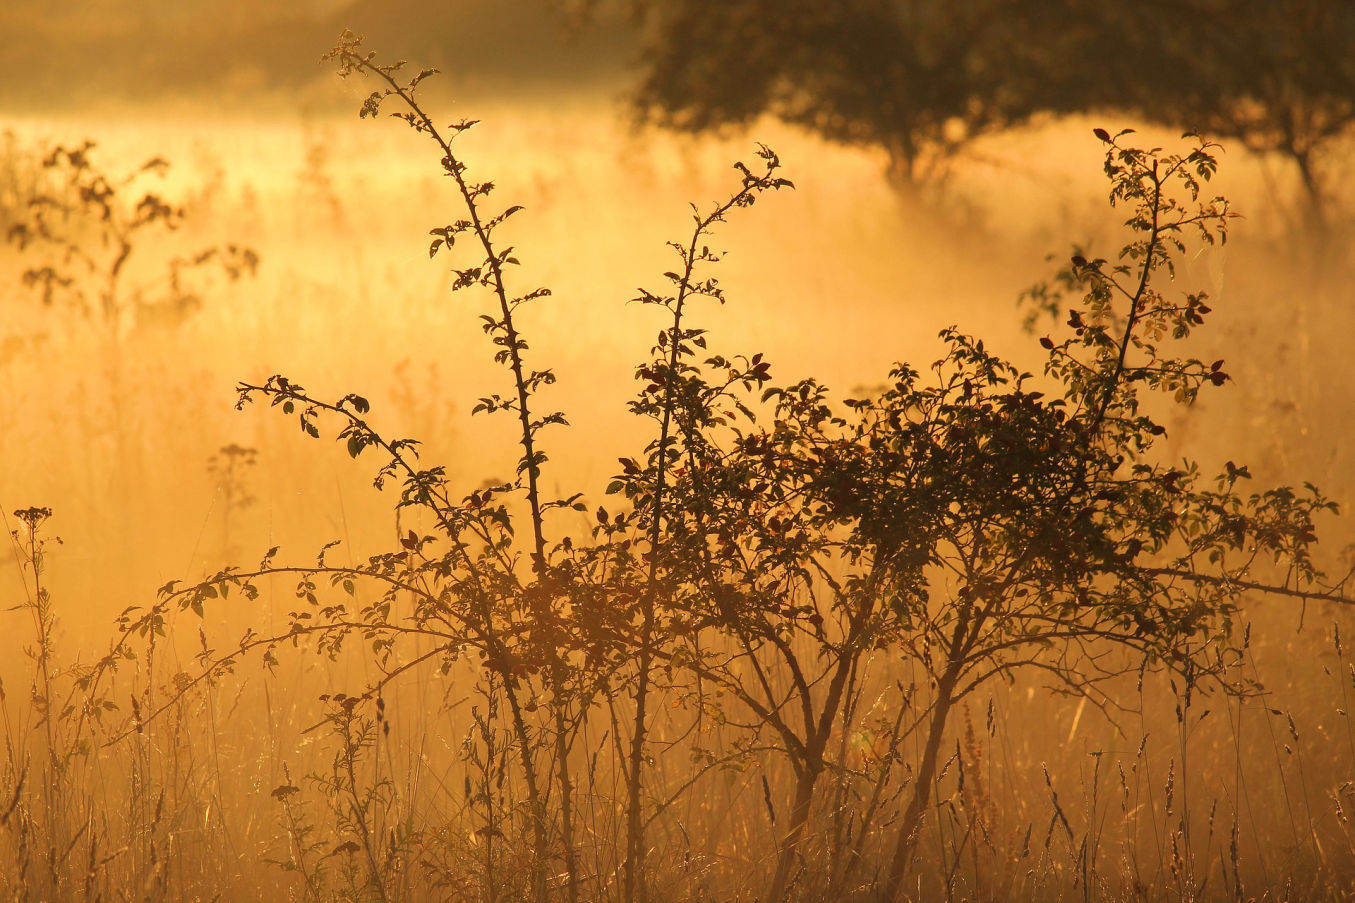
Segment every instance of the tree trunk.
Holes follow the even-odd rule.
[[[530,866],[532,899],[541,903],[547,899],[546,857],[548,852],[548,837],[546,827],[547,814],[540,792],[530,739],[516,690],[510,685],[511,677],[503,676],[505,695],[509,702],[515,737],[527,786],[529,809],[533,826],[534,848]]]
[[[799,843],[811,812],[814,789],[821,771],[821,766],[810,765],[797,770],[795,798],[792,807],[788,830],[781,840],[775,873],[765,903],[783,903],[789,884]]]
[[[1327,229],[1326,200],[1321,181],[1314,166],[1311,149],[1291,149],[1291,154],[1295,162],[1306,196],[1304,202],[1307,225],[1317,236],[1325,236]]]
[[[578,903],[578,867],[573,815],[573,784],[568,760],[569,750],[569,740],[563,700],[559,697],[563,676],[557,674],[555,709],[556,749],[558,776],[561,798],[561,825],[568,897],[569,903]]]
[[[627,799],[626,856],[624,862],[622,900],[626,903],[634,903],[647,898],[644,871],[644,824],[641,800],[642,772],[645,763],[644,754],[648,713],[647,706],[652,656],[650,645],[652,637],[652,612],[646,611],[645,627],[639,659],[639,670],[635,701],[636,706],[629,759],[629,767],[626,771]]]
[[[891,903],[899,899],[902,886],[914,855],[930,797],[949,712],[953,703],[953,694],[958,676],[958,669],[952,666],[943,675],[939,684],[926,746],[914,780],[912,797],[901,824],[882,899],[886,903]]]

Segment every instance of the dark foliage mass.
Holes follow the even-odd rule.
[[[1116,110],[1154,122],[1229,139],[1292,159],[1313,199],[1321,198],[1316,159],[1355,119],[1355,7],[1339,0],[1119,0],[1111,2],[976,0],[743,0],[714,4],[693,0],[636,1],[651,35],[636,103],[656,119],[682,129],[700,129],[745,122],[765,111],[808,126],[831,138],[877,145],[888,151],[892,173],[904,180],[936,176],[957,151],[976,138],[1044,115]]]

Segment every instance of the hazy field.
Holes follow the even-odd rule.
[[[428,146],[395,123],[342,118],[173,122],[148,116],[14,121],[0,148],[0,216],[11,217],[41,147],[94,138],[97,164],[116,174],[158,154],[174,164],[159,190],[186,205],[184,228],[135,252],[142,264],[226,241],[256,248],[261,262],[255,279],[204,281],[200,308],[111,327],[97,316],[43,305],[16,277],[27,259],[10,245],[0,250],[0,509],[6,513],[32,505],[54,508],[45,579],[59,618],[62,661],[88,661],[106,645],[112,619],[128,605],[146,605],[165,581],[200,579],[229,563],[251,564],[276,544],[283,560],[309,562],[326,541],[343,540],[331,559],[351,563],[394,546],[393,498],[371,489],[372,463],[303,436],[290,418],[257,405],[234,411],[234,383],[281,372],[322,396],[365,394],[381,430],[422,440],[424,459],[443,462],[464,490],[512,475],[516,438],[508,421],[469,416],[476,398],[508,388],[476,321],[483,298],[450,292],[449,259],[428,260],[428,231],[460,216]],[[1250,882],[1237,899],[1339,899],[1355,885],[1355,740],[1347,701],[1355,675],[1333,647],[1333,624],[1352,625],[1347,612],[1292,601],[1256,603],[1253,668],[1274,695],[1251,702],[1197,700],[1189,728],[1175,721],[1171,691],[1159,680],[1124,688],[1143,709],[1118,736],[1091,707],[1050,695],[1033,679],[971,701],[965,743],[983,800],[948,791],[935,848],[951,851],[952,891],[962,899],[1232,899],[1225,875],[1239,859]],[[780,380],[813,374],[843,394],[877,385],[896,359],[924,366],[940,353],[936,331],[953,323],[1034,369],[1041,359],[1015,299],[1075,244],[1111,253],[1120,216],[1107,209],[1094,123],[1078,120],[986,144],[940,199],[904,199],[884,183],[877,158],[764,123],[750,136],[777,148],[796,191],[765,198],[719,231],[728,307],[697,309],[715,350],[766,354]],[[550,286],[555,295],[522,315],[533,365],[553,367],[560,382],[541,397],[567,413],[573,428],[549,435],[548,488],[586,487],[597,501],[620,456],[640,450],[650,429],[625,413],[635,370],[663,323],[630,299],[673,266],[665,242],[689,231],[689,201],[704,207],[733,185],[732,161],[751,158],[751,137],[687,139],[626,129],[606,102],[474,105],[440,114],[484,119],[459,147],[475,176],[497,181],[496,200],[526,206],[506,234],[523,262],[517,284]],[[1355,500],[1349,339],[1355,320],[1349,231],[1320,247],[1291,229],[1284,175],[1238,153],[1226,156],[1218,186],[1243,214],[1228,245],[1189,259],[1178,280],[1215,298],[1216,318],[1197,341],[1201,359],[1225,358],[1235,382],[1171,424],[1172,449],[1218,468],[1224,460],[1251,461],[1258,483],[1315,481],[1344,504]],[[273,788],[317,768],[333,754],[305,729],[320,720],[319,692],[359,692],[373,672],[360,654],[326,660],[300,653],[267,679],[252,665],[169,713],[150,747],[99,749],[94,797],[115,800],[159,780],[179,808],[150,824],[167,839],[151,867],[135,849],[109,867],[146,880],[126,898],[247,899],[303,898],[296,876],[264,862],[288,846]],[[673,899],[754,899],[767,866],[763,787],[751,773],[728,773],[691,792],[679,818],[655,830],[655,865]],[[459,798],[470,691],[425,674],[399,691],[389,771],[413,810],[450,812]],[[32,664],[21,655],[31,623],[17,555],[0,562],[9,740],[22,735]],[[290,584],[275,580],[271,596],[212,609],[205,624],[223,637],[249,623],[266,629],[296,603]],[[188,671],[199,621],[185,614],[160,652]],[[230,489],[208,460],[232,443],[258,452]],[[994,863],[981,862],[956,813],[986,811]],[[1348,521],[1328,523],[1321,548],[1335,570],[1354,534]],[[1179,836],[1212,880],[1191,889],[1173,866]],[[1103,883],[1090,889],[1075,877],[1090,836]],[[1070,829],[1055,828],[1051,790],[1057,790]],[[340,835],[317,809],[320,837],[332,846]],[[939,885],[930,870],[917,891],[930,900]],[[0,882],[11,899],[27,899],[18,881]],[[127,665],[125,679],[144,683],[143,663]],[[897,676],[878,663],[881,687]]]

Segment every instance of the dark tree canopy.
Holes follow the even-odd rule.
[[[831,139],[882,146],[888,152],[892,174],[905,181],[931,176],[960,146],[976,137],[1022,123],[1035,114],[1060,106],[1059,90],[1044,79],[1049,51],[1041,36],[1051,31],[1050,9],[1043,4],[1014,4],[1000,0],[921,0],[904,4],[887,0],[847,0],[829,5],[813,0],[748,0],[717,4],[684,1],[649,5],[653,45],[636,99],[647,114],[668,125],[693,131],[746,122],[765,112],[805,125]]]
[[[1293,161],[1311,204],[1311,213],[1320,219],[1327,189],[1321,177],[1322,158],[1339,139],[1350,135],[1355,113],[1355,4],[1338,0],[1154,0],[1150,5],[1114,4],[1122,19],[1147,20],[1151,28],[1136,28],[1127,22],[1113,31],[1130,36],[1126,59],[1150,61],[1138,79],[1125,78],[1123,96],[1112,88],[1103,105],[1124,108],[1153,121],[1195,129],[1219,138],[1239,141],[1254,152],[1279,154]]]
[[[1355,112],[1355,7],[1344,0],[964,0],[731,0],[717,4],[696,0],[633,0],[649,29],[636,103],[647,118],[673,127],[698,131],[747,122],[764,112],[803,125],[831,139],[878,146],[888,152],[891,174],[908,183],[943,176],[946,163],[971,140],[1042,116],[1115,111],[1241,143],[1258,152],[1279,153],[1293,160],[1312,201],[1321,201],[1318,159],[1326,147],[1349,131]]]

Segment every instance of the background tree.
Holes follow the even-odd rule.
[[[650,27],[650,49],[634,101],[645,116],[673,128],[699,130],[749,122],[765,112],[802,125],[834,140],[879,146],[887,152],[890,177],[904,185],[941,176],[954,153],[973,139],[1015,125],[1059,105],[1059,97],[1041,82],[1050,23],[1046,7],[991,0],[892,2],[888,0],[849,0],[831,5],[804,0],[747,0],[715,5],[693,2],[638,4]]]
[[[1280,154],[1294,163],[1318,223],[1325,191],[1319,161],[1355,119],[1355,8],[1339,0],[1205,0],[1086,3],[1064,0],[1021,3],[1004,0],[848,0],[830,5],[802,0],[741,0],[713,5],[695,0],[626,0],[646,26],[648,44],[633,102],[645,118],[671,127],[693,131],[747,123],[764,112],[804,126],[830,139],[881,147],[887,155],[890,174],[903,185],[944,175],[949,161],[977,138],[1045,116],[1110,110],[1131,113],[1150,122],[1237,140],[1256,152]]]
[[[1351,132],[1355,109],[1355,6],[1342,2],[1301,2],[1294,0],[1189,0],[1179,3],[1154,0],[1149,4],[1093,4],[1087,12],[1103,17],[1097,28],[1103,35],[1123,35],[1127,52],[1118,58],[1119,77],[1109,83],[1104,105],[1127,110],[1147,120],[1196,130],[1218,139],[1237,140],[1255,153],[1276,155],[1292,163],[1302,184],[1310,223],[1320,228],[1328,224],[1331,185],[1324,172],[1332,148]]]

